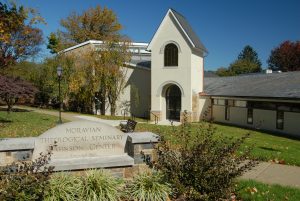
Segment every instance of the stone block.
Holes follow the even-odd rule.
[[[6,151],[23,150],[33,150],[34,148],[34,143],[36,138],[34,137],[25,137],[23,138],[6,138],[0,139],[0,151]]]

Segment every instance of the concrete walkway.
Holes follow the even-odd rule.
[[[181,124],[181,122],[177,121],[163,120],[164,121],[160,121],[156,124],[158,125],[162,125],[173,126],[171,125],[176,126],[182,125]],[[155,122],[150,122],[150,124],[155,124]]]
[[[62,119],[69,121],[73,121],[84,120],[100,122],[108,124],[112,126],[118,126],[122,120],[108,120],[102,119],[88,115],[84,115],[76,113],[68,112],[63,112],[61,113]],[[32,111],[39,113],[55,116],[59,117],[57,116],[59,115],[58,111],[52,110],[41,109],[37,108],[22,106],[17,106],[16,108],[26,109]]]
[[[267,162],[262,162],[251,170],[247,172],[239,178],[244,179],[252,179],[263,183],[272,184],[278,184],[284,186],[288,186],[295,187],[300,189],[300,167],[294,166],[284,165]],[[83,120],[81,119],[92,121],[100,122],[108,124],[112,126],[118,126],[121,120],[106,120],[91,116],[85,115],[79,115],[75,113],[68,113],[62,112],[62,118],[69,121]],[[19,106],[19,108],[26,109],[36,112],[55,116],[59,116],[57,111],[45,110],[36,108]],[[162,125],[171,125],[170,121],[162,121],[157,124]],[[180,122],[174,122],[173,125],[175,126],[180,125]]]
[[[254,168],[248,172],[247,172],[240,178],[243,179],[251,179],[265,183],[270,184],[278,184],[284,186],[289,186],[293,187],[300,188],[300,167],[294,166],[284,165],[267,162],[262,162],[259,164]]]

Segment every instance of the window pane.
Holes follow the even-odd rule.
[[[236,107],[246,107],[247,103],[246,101],[235,100],[234,105]]]
[[[178,49],[176,45],[171,43],[171,44],[166,45],[164,52],[164,62],[165,66],[178,66]]]
[[[284,112],[282,111],[277,111],[276,127],[278,129],[283,129],[284,127]]]
[[[225,100],[223,99],[218,99],[218,105],[225,105]]]
[[[247,123],[249,124],[253,124],[253,109],[249,108],[247,111]]]
[[[230,107],[227,107],[226,105],[225,110],[225,120],[229,120],[230,118]]]

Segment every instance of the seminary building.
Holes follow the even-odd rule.
[[[129,49],[132,54],[131,62],[126,65],[126,85],[118,101],[116,115],[123,115],[125,110],[123,106],[127,104],[129,114],[139,117],[150,116],[151,120],[162,121],[170,120],[181,121],[183,117],[183,112],[187,111],[188,120],[195,122],[203,119],[233,125],[292,135],[300,137],[300,72],[274,73],[256,74],[231,77],[205,77],[204,72],[204,59],[208,52],[184,17],[176,11],[169,9],[158,28],[150,43],[131,43]],[[85,47],[98,49],[103,41],[90,40],[64,50],[66,52],[84,51]],[[109,115],[109,106],[107,106],[107,114]],[[135,99],[138,93],[138,101]]]

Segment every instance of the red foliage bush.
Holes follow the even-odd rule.
[[[38,91],[37,88],[30,83],[19,78],[8,77],[1,75],[0,76],[0,99],[1,99],[7,104],[9,113],[11,110],[13,105],[20,99],[33,99],[36,92]]]

